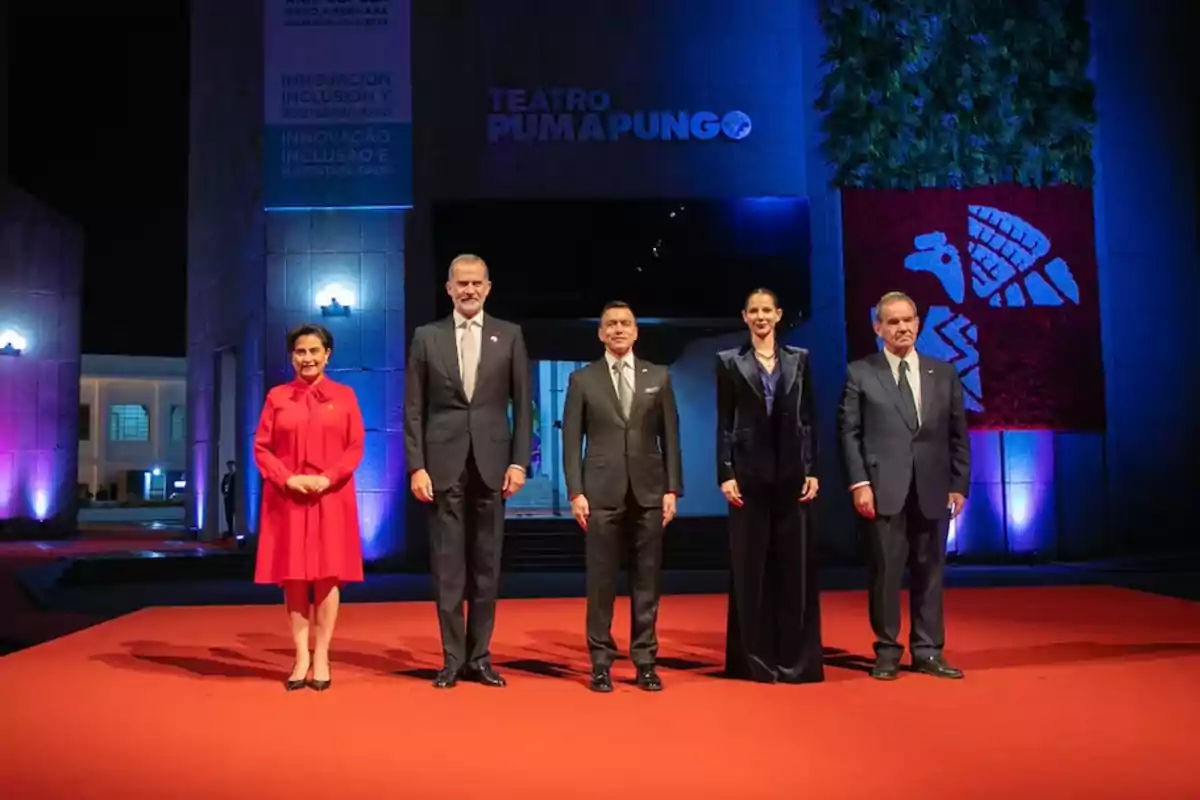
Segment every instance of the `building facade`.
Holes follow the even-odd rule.
[[[187,414],[186,359],[113,355],[82,355],[79,406],[78,481],[80,492],[95,500],[139,501],[144,500],[168,500],[183,493],[185,481]]]
[[[76,505],[76,433],[80,359],[80,301],[83,237],[77,226],[23,191],[0,183],[0,521],[28,521],[66,527],[74,525]]]
[[[219,474],[226,455],[249,464],[253,433],[267,387],[290,377],[283,337],[289,326],[308,319],[327,323],[337,339],[332,365],[360,396],[368,433],[359,486],[367,558],[413,552],[406,476],[401,429],[406,339],[414,327],[434,317],[447,264],[432,259],[435,205],[473,199],[807,197],[811,207],[811,314],[790,343],[810,348],[822,453],[821,537],[844,554],[858,548],[832,430],[845,371],[847,326],[867,323],[846,316],[841,198],[822,153],[822,116],[816,109],[826,43],[818,1],[756,0],[732,16],[725,0],[642,4],[508,2],[340,4],[290,3],[283,0],[194,0],[192,7],[192,80],[188,281],[188,523],[212,535],[220,517]],[[1166,15],[1147,15],[1131,0],[1091,5],[1097,100],[1095,215],[1108,418],[1105,432],[977,431],[976,514],[963,520],[962,553],[976,546],[983,557],[1017,556],[1007,532],[1025,504],[1008,504],[1009,486],[1021,485],[1049,499],[1024,526],[1037,529],[1039,540],[1071,541],[1073,554],[1103,550],[1106,518],[1146,542],[1178,538],[1187,496],[1160,490],[1189,465],[1196,423],[1190,391],[1179,391],[1178,343],[1187,340],[1188,305],[1197,294],[1194,165],[1195,126],[1180,75],[1191,74],[1155,53],[1190,54]],[[699,341],[670,367],[680,402],[686,492],[680,515],[725,511],[715,483],[713,341]],[[738,111],[754,128],[682,141],[623,135],[617,122],[688,108]],[[256,472],[244,468],[238,496],[251,532],[261,487]],[[517,137],[547,98],[566,97],[566,115],[581,117],[578,137],[563,134],[562,117],[542,113]],[[404,195],[384,178],[396,163],[411,171],[411,194]],[[334,285],[352,300],[349,314],[325,314]],[[523,291],[514,270],[493,276],[496,294]],[[538,427],[551,449],[556,430],[549,418]],[[404,34],[384,52],[374,38]],[[1146,104],[1144,85],[1157,86],[1153,108]],[[401,119],[408,127],[363,121]]]

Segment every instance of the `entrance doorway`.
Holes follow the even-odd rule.
[[[211,447],[216,458],[210,458],[210,471],[208,485],[215,488],[214,497],[206,503],[210,511],[206,532],[211,538],[244,535],[246,527],[242,519],[243,487],[242,473],[245,465],[237,463],[237,432],[238,356],[236,348],[220,348],[215,354],[214,367],[214,403],[215,409],[212,432],[214,439]]]
[[[523,490],[506,504],[506,517],[510,519],[570,519],[571,515],[563,468],[561,448],[561,429],[567,388],[571,373],[587,365],[586,361],[532,361],[534,402],[531,462],[526,484]]]

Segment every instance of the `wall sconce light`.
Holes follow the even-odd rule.
[[[14,330],[9,329],[0,334],[0,355],[11,356],[20,356],[27,347],[28,344],[26,339]]]
[[[317,294],[317,304],[323,316],[328,317],[348,317],[354,302],[353,294],[343,286],[336,284],[331,284]]]

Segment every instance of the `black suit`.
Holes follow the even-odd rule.
[[[875,651],[880,662],[896,663],[904,650],[899,642],[901,585],[906,564],[910,567],[910,650],[915,658],[939,658],[944,644],[942,592],[950,492],[969,494],[970,450],[962,386],[954,366],[919,353],[917,368],[905,373],[910,385],[920,380],[919,420],[914,419],[885,354],[878,353],[850,364],[838,416],[838,429],[849,486],[870,484],[875,498],[876,519],[861,520],[871,557],[870,616],[876,638]]]
[[[430,526],[432,572],[446,665],[452,668],[485,663],[489,657],[501,563],[504,505],[501,490],[506,469],[512,464],[526,469],[530,458],[532,423],[531,374],[520,326],[484,315],[474,393],[468,402],[460,373],[458,343],[453,317],[416,328],[410,347],[405,396],[405,440],[408,472],[427,469],[435,491]],[[462,612],[464,597],[469,605],[465,627]],[[510,401],[513,419],[511,431],[508,418]]]
[[[817,475],[817,458],[813,388],[806,349],[780,346],[772,373],[761,367],[750,344],[717,354],[717,475],[720,483],[736,479],[744,504],[729,510],[731,567],[726,653],[727,674],[764,682],[815,682],[823,679],[819,597],[809,505],[799,501],[807,477]]]
[[[220,490],[223,498],[227,532],[231,536],[235,535],[234,525],[236,504],[237,477],[235,472],[226,472],[222,477]]]
[[[587,590],[587,638],[592,664],[597,669],[609,668],[617,653],[611,627],[623,532],[628,529],[635,543],[631,585],[631,660],[640,667],[653,667],[657,656],[656,621],[659,601],[662,552],[662,499],[669,492],[682,497],[683,489],[678,413],[667,368],[632,358],[633,393],[628,419],[622,412],[613,373],[604,358],[570,375],[563,417],[563,464],[569,497],[586,496],[591,513],[586,534]]]

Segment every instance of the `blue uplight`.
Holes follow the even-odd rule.
[[[1053,431],[1003,430],[972,432],[972,481],[970,497],[962,514],[951,523],[948,539],[948,552],[967,557],[988,557],[1045,553],[1053,548],[1057,530],[1057,498],[1055,492],[1055,435]]]

